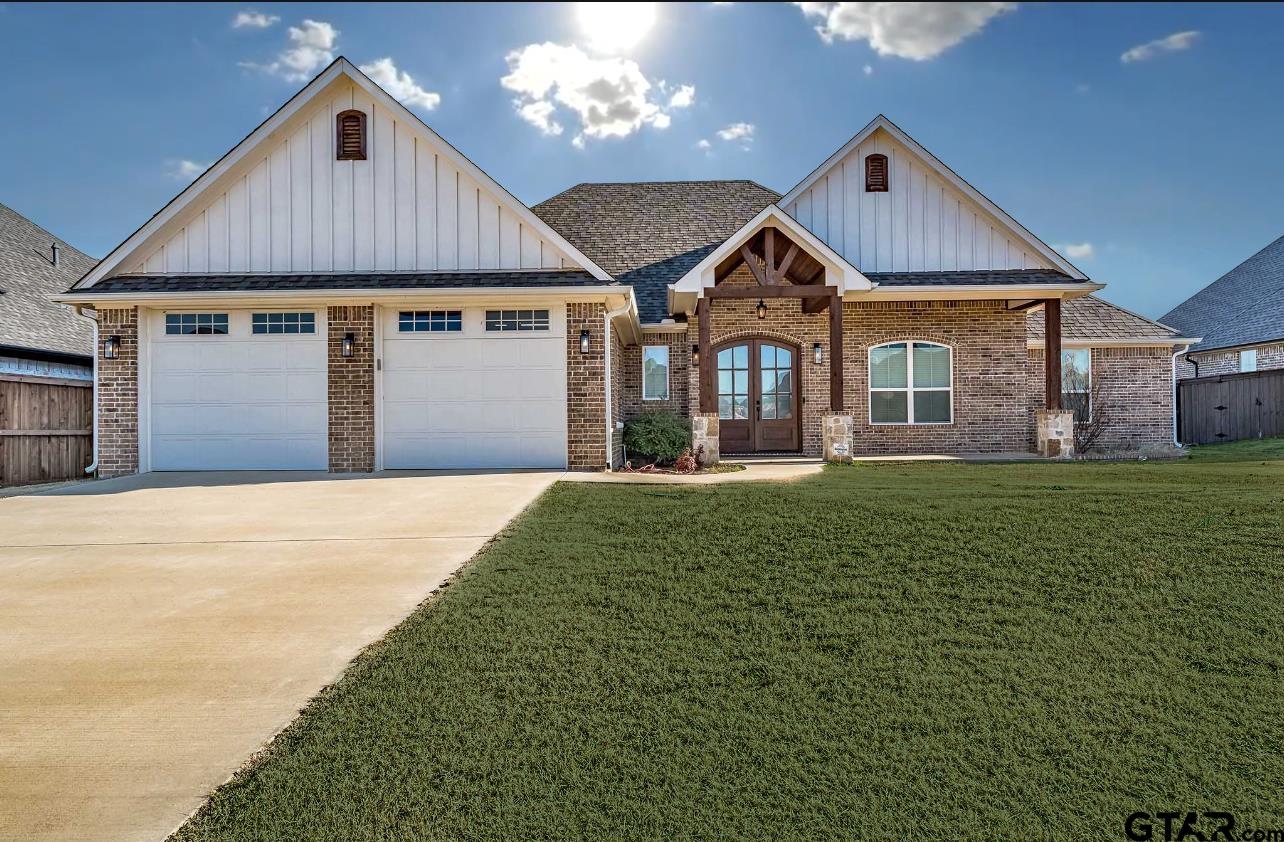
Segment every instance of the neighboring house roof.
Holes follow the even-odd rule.
[[[542,270],[538,271],[354,273],[298,274],[136,275],[113,276],[94,285],[95,292],[118,293],[264,291],[312,291],[370,289],[453,289],[506,287],[607,286],[585,270]]]
[[[668,285],[679,279],[780,195],[750,180],[709,181],[618,183],[581,183],[532,207],[534,212],[594,262],[608,271],[620,282],[634,286],[642,323],[657,323],[669,316],[667,301]]]
[[[75,315],[71,308],[51,301],[49,297],[64,291],[94,266],[96,261],[6,206],[0,203],[0,345],[91,357],[93,350],[92,328],[88,321]],[[51,246],[56,243],[60,247],[58,267],[53,265]]]
[[[1062,342],[1086,343],[1095,341],[1119,343],[1138,343],[1152,340],[1157,344],[1173,344],[1182,338],[1182,334],[1168,326],[1142,317],[1095,296],[1090,295],[1062,302]],[[1041,308],[1027,314],[1027,340],[1031,342],[1044,342],[1044,314]]]
[[[1284,237],[1280,237],[1160,318],[1191,336],[1202,336],[1202,341],[1191,350],[1198,351],[1263,344],[1284,339]]]

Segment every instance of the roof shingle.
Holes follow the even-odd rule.
[[[1062,309],[1062,341],[1086,342],[1091,341],[1135,341],[1155,339],[1161,344],[1175,338],[1180,338],[1181,334],[1166,325],[1139,316],[1093,295],[1063,301]],[[1027,314],[1027,340],[1041,342],[1044,338],[1044,312],[1041,308]]]
[[[93,351],[92,326],[84,319],[77,317],[71,308],[49,300],[50,296],[63,292],[93,267],[96,261],[6,206],[0,203],[0,344],[32,349],[90,356]],[[58,267],[53,265],[51,247],[56,242],[60,247]]]
[[[535,271],[460,272],[336,273],[302,275],[292,274],[178,275],[121,275],[106,279],[93,286],[94,293],[271,291],[276,290],[304,291],[390,289],[460,289],[484,287],[590,286],[605,285],[584,270],[540,270]]]
[[[1284,339],[1284,237],[1280,237],[1160,318],[1189,336],[1201,336],[1203,341],[1191,349],[1198,351],[1268,343]]]

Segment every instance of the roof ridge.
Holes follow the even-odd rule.
[[[52,232],[48,229],[13,208],[0,202],[0,208],[8,212],[33,228],[54,239],[60,244],[60,248],[64,248],[69,249],[87,260],[97,262],[97,259],[90,256],[85,253],[71,244],[65,239]]]
[[[1156,325],[1165,329],[1176,335],[1180,335],[1181,332],[1174,328],[1155,319],[1151,319],[1108,300],[1096,294],[1089,294],[1087,297],[1101,302],[1128,315],[1138,318],[1148,323]]]

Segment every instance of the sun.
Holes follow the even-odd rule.
[[[656,3],[642,2],[582,2],[576,4],[579,24],[590,45],[601,52],[618,53],[635,45],[653,28],[656,18]]]

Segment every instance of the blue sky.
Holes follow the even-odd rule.
[[[1050,244],[1078,246],[1073,259],[1090,277],[1108,283],[1107,299],[1156,317],[1284,232],[1284,108],[1284,7],[1266,4],[949,4],[949,9],[865,4],[661,4],[649,31],[643,22],[585,24],[575,4],[490,5],[264,4],[33,5],[0,3],[0,53],[7,57],[0,93],[10,109],[0,159],[0,199],[92,255],[101,257],[177,193],[199,166],[220,157],[336,54],[367,66],[387,57],[384,72],[419,116],[523,200],[533,204],[576,182],[749,177],[783,193],[881,111]],[[621,91],[611,119],[581,111],[584,88],[597,82]]]

